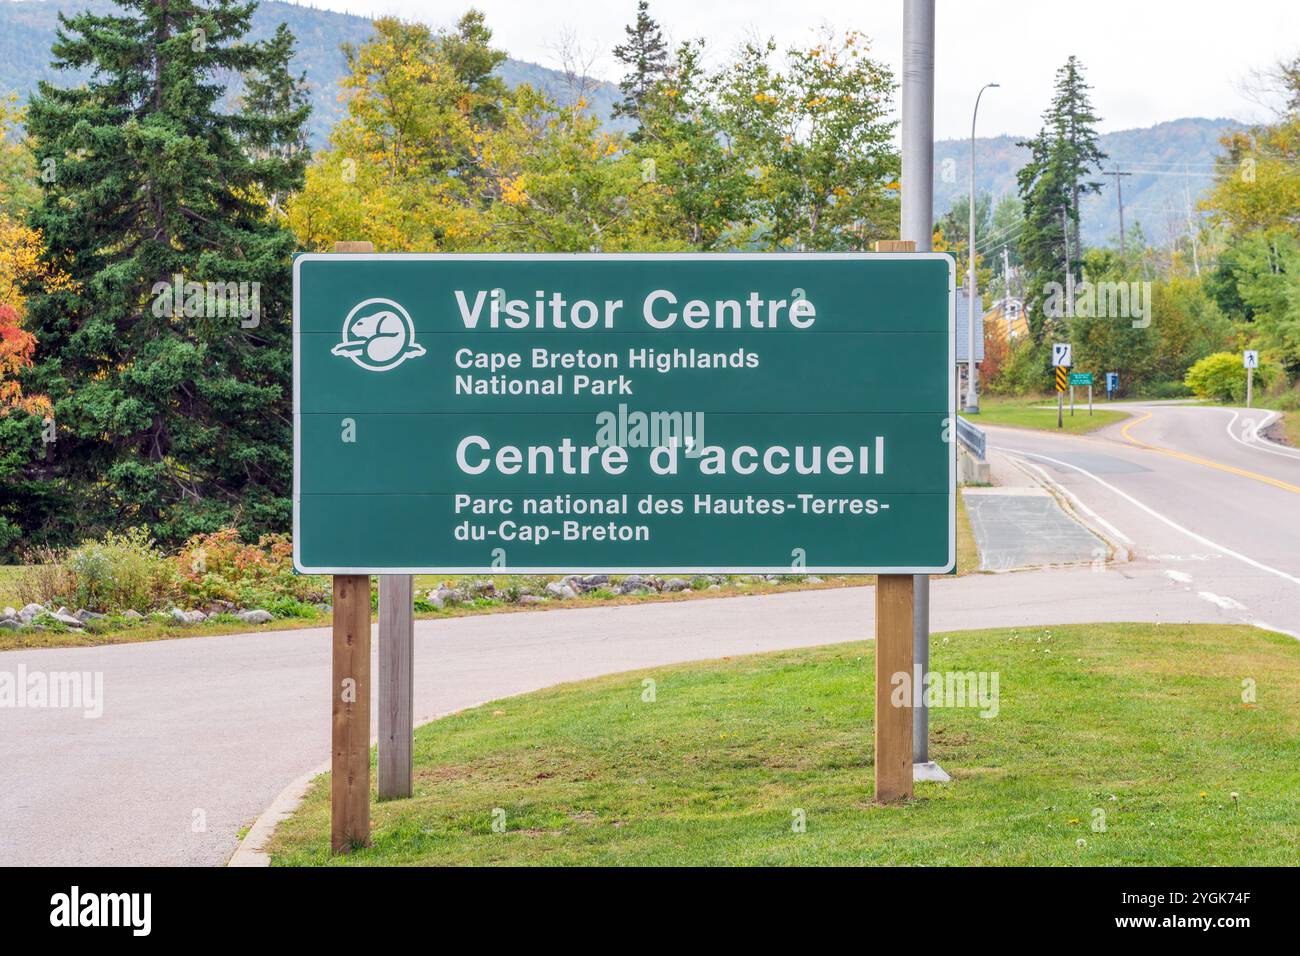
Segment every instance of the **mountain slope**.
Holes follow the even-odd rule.
[[[251,37],[258,40],[271,36],[279,23],[286,22],[297,39],[295,71],[307,73],[313,111],[308,125],[313,149],[322,147],[341,110],[338,100],[338,81],[347,68],[340,47],[345,43],[362,44],[371,34],[371,19],[316,9],[275,0],[263,0],[253,17]],[[113,14],[120,10],[111,0],[0,0],[0,96],[16,90],[24,100],[41,80],[69,86],[83,79],[79,72],[61,73],[50,68],[50,47],[55,38],[57,14],[88,10],[98,14]],[[526,82],[565,102],[569,97],[563,73],[536,64],[510,59],[501,67],[501,75],[511,86]],[[595,114],[607,120],[620,91],[613,84],[589,81],[586,95]],[[459,5],[448,5],[439,11],[439,19],[449,23],[472,3],[466,0]]]
[[[1242,123],[1227,119],[1184,118],[1144,128],[1112,132],[1099,136],[1099,145],[1108,156],[1104,169],[1116,168],[1133,174],[1122,179],[1126,230],[1139,221],[1148,240],[1158,245],[1168,241],[1170,233],[1181,234],[1187,221],[1189,200],[1193,218],[1199,194],[1211,184],[1212,164],[1221,151],[1217,139],[1226,131],[1244,128]],[[1007,194],[1016,194],[1016,173],[1028,158],[1028,149],[1016,146],[1017,137],[1003,136],[976,139],[976,191],[991,193],[995,199]],[[941,140],[935,143],[934,201],[936,217],[945,213],[956,199],[968,193],[970,140]],[[1084,242],[1090,246],[1115,241],[1119,232],[1115,177],[1101,175],[1102,191],[1083,200],[1081,222]]]
[[[1107,163],[1134,172],[1123,181],[1126,226],[1140,221],[1148,240],[1162,244],[1186,225],[1188,198],[1193,208],[1201,191],[1210,183],[1208,174],[1218,151],[1217,138],[1223,130],[1241,128],[1234,120],[1190,118],[1100,136],[1101,148],[1111,156]],[[341,44],[362,42],[371,34],[371,20],[272,0],[264,0],[253,17],[253,38],[269,37],[279,23],[286,22],[298,40],[295,70],[307,74],[313,108],[309,129],[313,149],[322,147],[341,110],[338,100],[338,81],[346,69]],[[50,47],[54,38],[58,12],[87,9],[104,14],[118,9],[110,0],[0,0],[0,96],[12,89],[25,98],[41,79],[67,86],[80,80],[77,74],[62,74],[50,69]],[[976,140],[977,190],[998,196],[1015,192],[1015,176],[1028,151],[1015,145],[1017,137],[1003,136]],[[967,188],[969,140],[942,140],[935,144],[935,215],[940,217]],[[1106,243],[1119,234],[1113,178],[1105,176],[1102,194],[1086,198],[1083,210],[1083,235],[1088,244]],[[512,85],[527,81],[565,102],[571,97],[562,72],[511,58],[501,68],[502,77]],[[620,91],[612,84],[588,80],[586,94],[594,113],[607,122]],[[439,10],[439,19],[450,22],[471,0]]]

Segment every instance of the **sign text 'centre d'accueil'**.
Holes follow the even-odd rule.
[[[953,264],[945,255],[307,255],[294,260],[295,565],[312,573],[567,571],[945,572],[954,563]]]

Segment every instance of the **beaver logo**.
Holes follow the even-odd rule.
[[[397,301],[381,298],[373,298],[361,302],[348,313],[343,325],[343,340],[331,349],[332,354],[349,358],[360,367],[373,371],[386,371],[396,367],[409,358],[415,358],[426,354],[426,349],[415,342],[413,322],[405,309]]]

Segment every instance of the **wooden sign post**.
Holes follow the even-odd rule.
[[[913,732],[912,705],[919,688],[913,687],[904,697],[905,706],[897,706],[893,699],[894,675],[905,674],[908,687],[913,682],[915,593],[912,575],[881,574],[877,576],[876,596],[875,732],[874,751],[876,801],[883,803],[911,798],[913,794]],[[876,252],[915,252],[915,242],[911,240],[878,241],[875,246]]]
[[[368,575],[333,575],[332,642],[331,850],[337,854],[369,843],[370,731],[370,664],[371,640],[370,579]],[[374,252],[372,242],[335,242],[335,253],[357,253]]]
[[[332,734],[331,779],[331,850],[337,854],[369,843],[370,737],[370,663],[371,639],[370,580],[368,575],[333,575]]]
[[[411,575],[381,575],[379,579],[378,662],[379,670],[377,795],[380,800],[406,798],[413,794],[413,579]]]
[[[877,802],[891,802],[911,798],[913,793],[912,748],[912,705],[921,688],[913,687],[913,636],[914,590],[912,575],[878,575],[876,589],[875,737],[875,795]],[[904,695],[902,706],[894,701],[895,675],[904,675],[910,692]]]

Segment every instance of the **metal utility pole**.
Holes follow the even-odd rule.
[[[933,144],[935,0],[904,0],[901,108],[902,173],[900,239],[913,241],[917,251],[932,252],[933,224]],[[929,664],[929,636],[930,581],[928,575],[913,575],[913,674],[926,675]],[[924,694],[913,688],[913,779],[948,779],[946,775],[928,760],[928,714]]]
[[[1122,178],[1133,175],[1127,172],[1121,172],[1117,167],[1112,170],[1105,174],[1115,177],[1117,192],[1118,215],[1121,258],[1122,262],[1126,257],[1126,241],[1123,211],[1122,188]]]
[[[1187,165],[1184,165],[1184,189],[1187,223],[1188,233],[1192,248],[1195,276],[1200,277],[1198,246],[1196,230],[1192,220],[1192,210],[1190,198],[1190,190]]]
[[[934,0],[904,0],[904,18],[902,96],[902,174],[900,239],[913,241],[917,252],[932,252],[933,224],[933,188]]]
[[[978,384],[978,374],[976,360],[976,320],[982,312],[978,295],[976,279],[976,235],[975,148],[976,123],[980,99],[986,89],[999,87],[998,83],[989,83],[984,85],[977,94],[972,117],[969,174],[968,285],[968,344],[967,389],[965,409],[968,413],[979,413]]]

